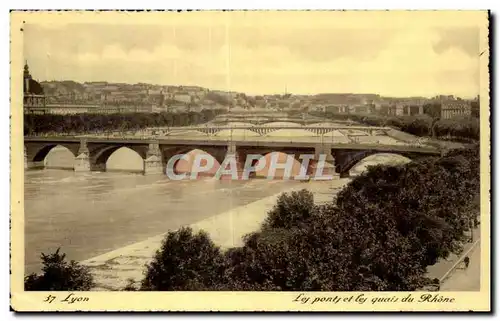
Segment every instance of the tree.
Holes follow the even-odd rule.
[[[42,253],[41,257],[43,266],[41,276],[34,273],[28,275],[25,279],[25,291],[89,291],[93,286],[93,278],[87,267],[80,265],[73,260],[68,263],[65,259],[65,254],[60,254],[58,248],[55,253],[47,255]]]
[[[389,220],[383,227],[384,221],[380,218],[379,229],[386,227],[383,234],[377,229],[367,229],[350,213],[340,211],[333,203],[319,208],[307,225],[286,229],[268,228],[248,236],[243,247],[228,251],[228,266],[225,277],[225,290],[269,290],[296,291],[381,291],[414,290],[423,283],[425,268],[420,265],[422,250],[415,249],[411,239],[400,237]]]
[[[366,228],[377,228],[378,224],[385,224],[392,222],[403,237],[415,236],[414,242],[415,246],[425,249],[422,266],[433,265],[439,258],[446,258],[450,252],[459,252],[464,239],[464,231],[467,230],[466,222],[472,214],[466,210],[474,197],[473,186],[464,178],[466,170],[470,165],[464,157],[445,157],[440,159],[434,158],[414,162],[401,166],[379,166],[371,167],[368,172],[356,178],[345,188],[340,192],[337,198],[337,207],[352,214]],[[377,212],[380,217],[375,218],[373,212]],[[385,226],[380,232],[384,233]]]
[[[429,104],[424,104],[423,109],[424,109],[424,113],[431,116],[431,117],[435,119],[439,119],[441,116],[441,103],[427,103]]]
[[[182,126],[198,124],[209,121],[222,112],[222,109],[197,112],[171,113],[166,112],[158,113],[145,113],[141,112],[131,113],[97,114],[80,114],[68,115],[46,114],[41,115],[35,114],[24,114],[24,131],[25,135],[54,132],[59,133],[67,133],[74,134],[87,132],[99,133],[120,130],[137,130],[150,127],[165,126]]]
[[[226,254],[227,263],[223,283],[220,287],[223,290],[244,290],[248,291],[277,290],[291,290],[298,287],[297,280],[292,280],[292,276],[294,268],[300,268],[298,262],[301,258],[294,252],[290,245],[293,234],[293,230],[268,228],[264,231],[252,233],[245,238],[245,245],[241,248],[234,248],[229,250]]]
[[[426,115],[422,116],[411,116],[402,118],[403,122],[400,128],[401,130],[417,136],[423,136],[428,135],[430,129],[432,125],[432,118]]]
[[[292,191],[290,194],[284,193],[279,196],[276,204],[269,213],[264,223],[264,228],[290,228],[298,226],[303,223],[306,223],[312,216],[315,208],[314,203],[314,197],[312,193],[305,189],[298,191]]]
[[[207,290],[216,285],[221,283],[224,269],[224,258],[219,247],[216,246],[210,239],[207,233],[202,230],[195,235],[190,227],[184,227],[179,230],[174,232],[169,232],[163,241],[161,247],[156,253],[151,263],[146,266],[145,277],[142,282],[141,290],[157,291],[194,290]]]
[[[312,111],[308,114],[328,119],[341,120],[349,119],[364,124],[374,126],[389,126],[408,133],[419,136],[430,136],[436,138],[471,142],[479,140],[480,126],[479,119],[475,117],[469,118],[457,118],[440,120],[439,108],[440,104],[429,104],[423,106],[425,115],[401,116],[362,115]]]

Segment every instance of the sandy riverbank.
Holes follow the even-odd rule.
[[[165,234],[158,235],[141,242],[130,245],[81,262],[83,264],[89,266],[95,278],[96,286],[94,290],[101,291],[123,289],[130,278],[138,282],[143,278],[144,265],[149,262],[160,245]],[[203,230],[207,232],[215,243],[224,248],[242,246],[242,239],[246,234],[258,230],[270,209],[275,205],[277,197],[282,193],[279,193],[254,202],[211,217],[190,225],[193,230]],[[350,180],[348,179],[339,179],[331,181],[312,181],[300,186],[282,192],[288,192],[305,188],[314,193],[315,203],[324,203],[330,201],[335,193]]]

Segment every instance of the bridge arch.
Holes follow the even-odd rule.
[[[384,152],[373,150],[366,151],[349,152],[348,155],[336,160],[336,171],[342,175],[347,175],[351,170],[355,169],[355,174],[359,174],[367,169],[367,166],[385,164],[403,164],[412,161],[412,156],[403,152]]]
[[[113,145],[109,146],[106,146],[92,152],[91,155],[92,158],[91,167],[92,170],[97,170],[106,171],[106,165],[109,159],[114,153],[123,148],[133,151],[142,159],[146,159],[146,149],[139,147],[127,145]]]
[[[321,135],[323,137],[323,141],[331,141],[332,143],[339,144],[347,144],[351,142],[351,139],[341,132],[341,131],[334,129],[334,130],[326,132]]]
[[[55,144],[48,144],[41,147],[37,150],[31,152],[31,157],[28,157],[28,161],[38,162],[45,161],[45,160],[47,156],[54,148],[59,146],[64,148],[70,152],[76,157],[77,151],[77,149],[75,150],[74,146],[64,144],[59,144],[53,143]]]
[[[334,129],[332,130],[327,132],[322,135],[322,136],[327,137],[345,137],[347,136],[338,130]]]
[[[273,157],[278,157],[276,162],[278,165],[282,165],[286,164],[289,154],[282,152],[274,151],[268,153],[264,155],[256,162],[255,166],[260,167],[261,162],[265,162],[263,168],[255,172],[255,177],[262,178],[283,179],[285,175],[285,169],[278,168],[272,173],[271,169],[271,165],[273,162]],[[300,174],[302,166],[302,164],[295,156],[294,158],[288,179],[292,179]]]
[[[108,157],[105,163],[106,171],[114,171],[112,170],[126,171],[141,172],[145,170],[144,165],[144,159],[142,155],[138,151],[131,148],[127,146],[123,146],[114,150]]]
[[[178,155],[182,154],[186,156],[177,160],[171,165],[167,160],[167,166],[172,166],[172,169],[175,174],[191,174],[196,158],[201,155],[205,156],[212,159],[213,164],[210,168],[205,171],[198,174],[198,175],[203,176],[214,176],[219,168],[220,166],[220,162],[217,157],[213,155],[209,152],[205,150],[200,148],[196,148],[192,149],[186,148],[188,149],[183,149],[177,150],[174,154]],[[203,167],[207,166],[207,160],[202,158],[200,164]]]

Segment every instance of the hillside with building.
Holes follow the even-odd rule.
[[[333,93],[321,93],[314,95],[294,95],[290,93],[250,96],[239,92],[215,90],[196,86],[169,85],[112,83],[106,81],[81,83],[69,80],[63,81],[34,81],[26,62],[24,69],[24,113],[42,114],[46,113],[63,114],[89,113],[164,112],[197,112],[208,109],[226,109],[232,113],[249,112],[319,112],[339,114],[374,114],[386,116],[428,115],[433,118],[446,119],[457,117],[479,117],[479,98],[467,100],[452,96],[420,97],[384,97],[377,94]]]

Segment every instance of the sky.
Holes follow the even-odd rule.
[[[28,62],[32,76],[39,81],[48,80],[100,81],[131,83],[150,83],[164,85],[197,85],[213,89],[237,91],[249,94],[268,94],[288,92],[295,94],[336,93],[373,93],[389,96],[433,96],[439,94],[450,94],[462,97],[475,97],[479,92],[480,28],[476,20],[450,15],[430,16],[416,13],[412,14],[391,13],[297,12],[190,12],[184,13],[166,13],[162,16],[135,16],[74,18],[57,16],[47,20],[28,19],[23,27],[24,43],[24,57]]]

